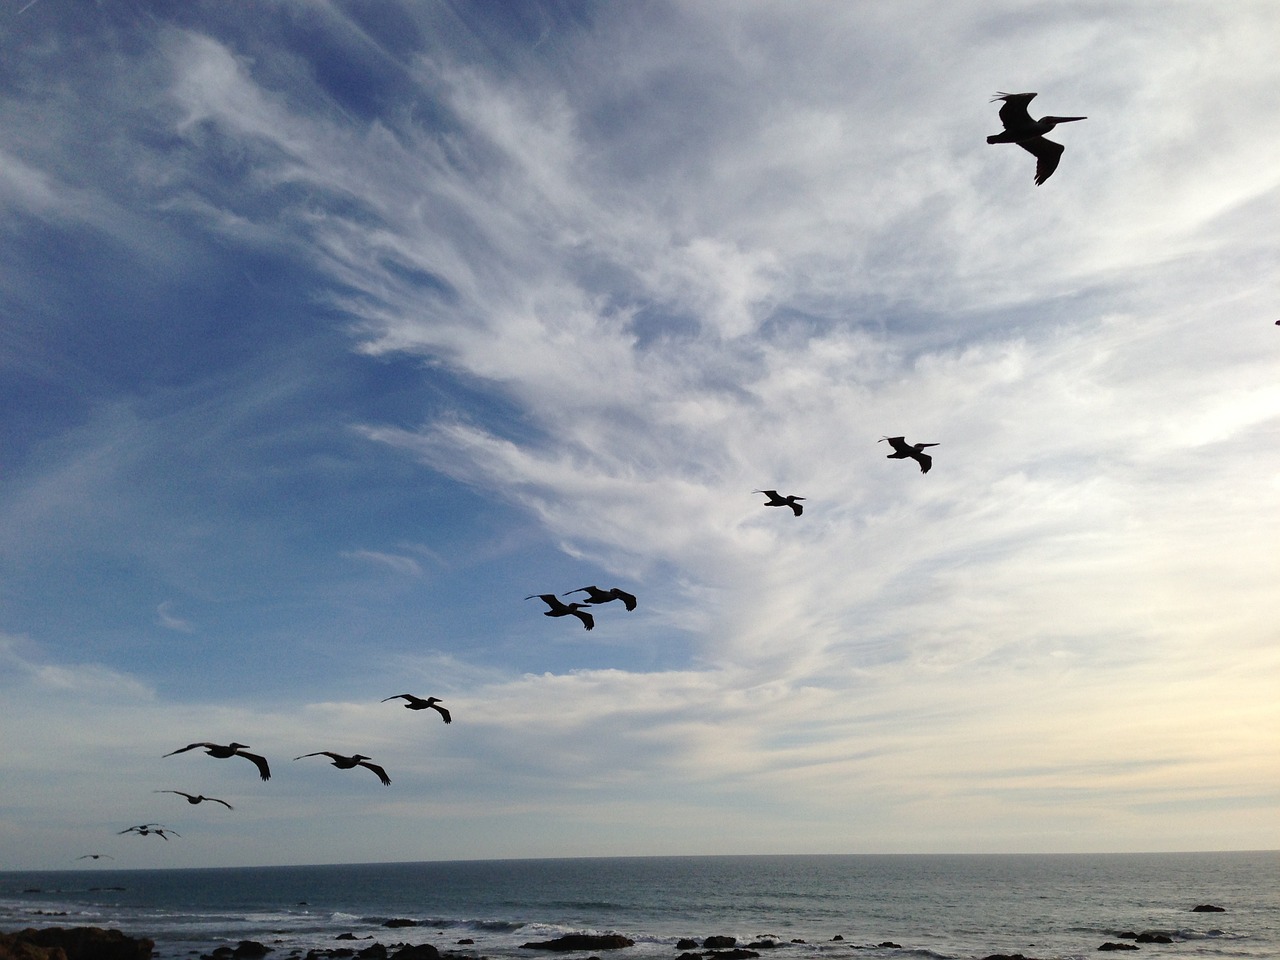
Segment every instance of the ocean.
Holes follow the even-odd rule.
[[[867,855],[595,858],[164,870],[83,870],[0,873],[0,931],[35,926],[107,926],[156,941],[156,957],[177,959],[249,938],[271,946],[274,959],[316,948],[369,945],[336,940],[345,933],[385,944],[430,942],[443,951],[494,960],[543,960],[550,955],[520,945],[573,932],[622,933],[637,945],[603,955],[608,960],[677,960],[677,940],[727,934],[745,942],[774,937],[781,945],[761,955],[772,960],[825,960],[918,957],[963,960],[1005,954],[1056,960],[1094,956],[1102,944],[1147,931],[1167,934],[1173,944],[1144,943],[1127,955],[1176,958],[1280,958],[1280,853],[1276,852],[1080,855]],[[1192,912],[1198,903],[1220,906],[1225,912]],[[413,920],[415,925],[388,928],[389,919]]]

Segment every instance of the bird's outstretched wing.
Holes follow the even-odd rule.
[[[379,778],[383,785],[390,785],[391,781],[382,766],[363,760],[357,764],[364,767],[375,773]]]
[[[915,459],[919,462],[922,473],[928,473],[931,468],[932,462],[931,456],[923,453],[915,453]]]
[[[332,758],[336,758],[338,755],[328,751],[320,751],[306,754],[293,758],[295,760],[313,756],[326,756]]]
[[[991,102],[1005,101],[999,111],[1000,120],[1006,129],[1016,129],[1028,127],[1032,123],[1028,110],[1029,102],[1036,97],[1037,93],[1020,93],[1014,94],[998,92]]]
[[[405,694],[395,695],[384,699],[380,702],[387,702],[394,699],[402,698],[407,701],[407,705],[410,705],[421,700],[413,694]]]
[[[579,609],[574,609],[573,615],[580,619],[583,624],[585,629],[589,631],[593,629],[595,624],[594,618],[591,614]]]
[[[1064,150],[1064,146],[1042,137],[1037,137],[1032,139],[1019,142],[1019,146],[1036,156],[1037,160],[1035,179],[1035,185],[1041,185],[1051,176],[1058,166]]]
[[[905,437],[899,436],[897,437],[883,437],[880,442],[889,442],[895,453],[900,456],[907,456],[911,455],[913,451],[905,442]]]
[[[431,707],[440,714],[444,723],[449,725],[452,721],[450,711],[436,703],[432,703]]]
[[[243,757],[253,762],[258,769],[260,776],[263,781],[269,781],[271,776],[268,763],[264,757],[241,750],[237,750],[236,755]]]
[[[613,592],[623,603],[626,611],[633,611],[637,605],[637,599],[634,595],[614,587]]]
[[[163,755],[163,757],[171,756],[179,753],[184,752],[197,748],[207,748],[215,746],[214,744],[207,742],[196,742]]]

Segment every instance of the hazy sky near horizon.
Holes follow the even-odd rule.
[[[1274,3],[617,2],[3,2],[0,31],[0,869],[66,867],[88,852],[124,867],[635,854],[1098,851],[1280,847],[1280,24]],[[1088,116],[1052,134],[1067,149],[1055,176],[1037,188],[1029,154],[984,140],[999,130],[994,91],[1040,91],[1031,113]],[[588,585],[630,589],[639,608],[600,607],[592,633],[523,597]],[[268,784],[245,761],[164,752],[204,740],[246,743],[273,763]],[[885,434],[936,442],[932,472],[886,458]],[[317,749],[371,755],[394,783],[307,758]],[[455,723],[379,701],[403,692],[442,697]],[[804,516],[762,507],[765,486],[806,496]],[[180,839],[117,835],[143,821],[169,824]],[[209,794],[234,804],[190,806],[162,788]]]

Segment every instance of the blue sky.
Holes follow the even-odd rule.
[[[0,729],[0,868],[60,867],[91,851],[137,866],[693,853],[1152,850],[1274,848],[1280,804],[1280,330],[1280,29],[1271,3],[1068,4],[828,3],[75,3],[22,0],[0,8]],[[1029,154],[984,140],[999,130],[993,92],[1039,90],[1032,113],[1089,116],[1052,134],[1067,150],[1053,179],[1036,188]],[[523,597],[591,583],[630,589],[639,608],[602,607],[592,633]],[[273,781],[261,784],[247,763],[165,752],[200,740],[247,743],[273,763]],[[385,789],[369,774],[291,758],[317,749],[371,755],[395,781]],[[939,442],[930,474],[885,457],[884,434]],[[379,701],[402,691],[444,698],[454,724]],[[804,516],[762,507],[762,486],[807,496]],[[182,833],[170,843],[115,832],[149,820]],[[158,788],[216,795],[237,808],[192,807]]]

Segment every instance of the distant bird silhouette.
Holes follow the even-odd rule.
[[[239,756],[249,760],[257,766],[262,780],[266,781],[270,779],[270,771],[267,761],[261,756],[246,752],[247,745],[234,742],[228,745],[221,745],[208,742],[196,742],[162,756],[166,757],[198,748],[205,748],[207,755],[221,759]]]
[[[328,751],[319,751],[295,757],[294,760],[315,756],[325,756],[331,759],[333,765],[341,769],[351,769],[357,766],[365,767],[377,775],[384,785],[390,785],[391,781],[382,767],[371,763],[365,762],[372,758],[359,754],[347,756]]]
[[[207,801],[221,804],[229,809],[234,809],[231,804],[223,800],[201,795],[194,795],[178,790],[156,790],[152,792],[165,792],[179,795],[186,798],[188,803],[194,805]]]
[[[115,859],[109,855],[99,854],[86,854],[75,858],[76,860],[83,859],[91,859],[95,860],[103,858],[110,859]]]
[[[439,705],[441,701],[434,697],[424,699],[408,693],[385,698],[382,702],[387,702],[394,699],[401,698],[406,700],[405,708],[412,710],[421,710],[429,708],[433,709],[439,713],[446,724],[451,723],[451,715],[449,710]]]
[[[755,490],[754,493],[763,493],[769,498],[764,505],[769,507],[778,506],[789,506],[797,517],[801,515],[803,511],[803,506],[797,502],[808,498],[792,495],[783,498],[776,490]]]
[[[602,604],[616,600],[622,601],[627,611],[633,611],[637,605],[637,598],[633,595],[615,587],[608,590],[604,590],[594,585],[569,591],[566,595],[578,592],[588,592],[587,604],[596,605]]]
[[[549,617],[559,617],[571,615],[578,618],[583,624],[585,629],[589,631],[594,628],[594,617],[583,609],[587,604],[575,602],[566,604],[553,594],[527,595],[526,600],[536,598],[543,600],[549,608],[543,615]]]
[[[1066,117],[1046,116],[1034,121],[1028,113],[1028,105],[1037,94],[1033,92],[1012,94],[999,91],[990,102],[1005,101],[998,113],[1005,129],[1002,133],[987,137],[987,144],[1006,143],[1016,143],[1037,158],[1035,185],[1043,184],[1053,173],[1059,164],[1064,147],[1058,143],[1045,139],[1042,135],[1054,129],[1058,124],[1086,119],[1088,117]]]
[[[923,448],[939,445],[938,443],[925,443],[907,444],[904,437],[882,437],[880,442],[888,441],[891,445],[895,452],[885,457],[891,459],[913,458],[920,464],[921,473],[928,473],[932,464],[932,457],[922,452]]]
[[[141,836],[146,836],[152,834],[158,835],[167,841],[169,833],[175,836],[182,836],[172,829],[153,823],[145,824],[133,826],[124,830],[118,831],[118,834],[136,833]]]

